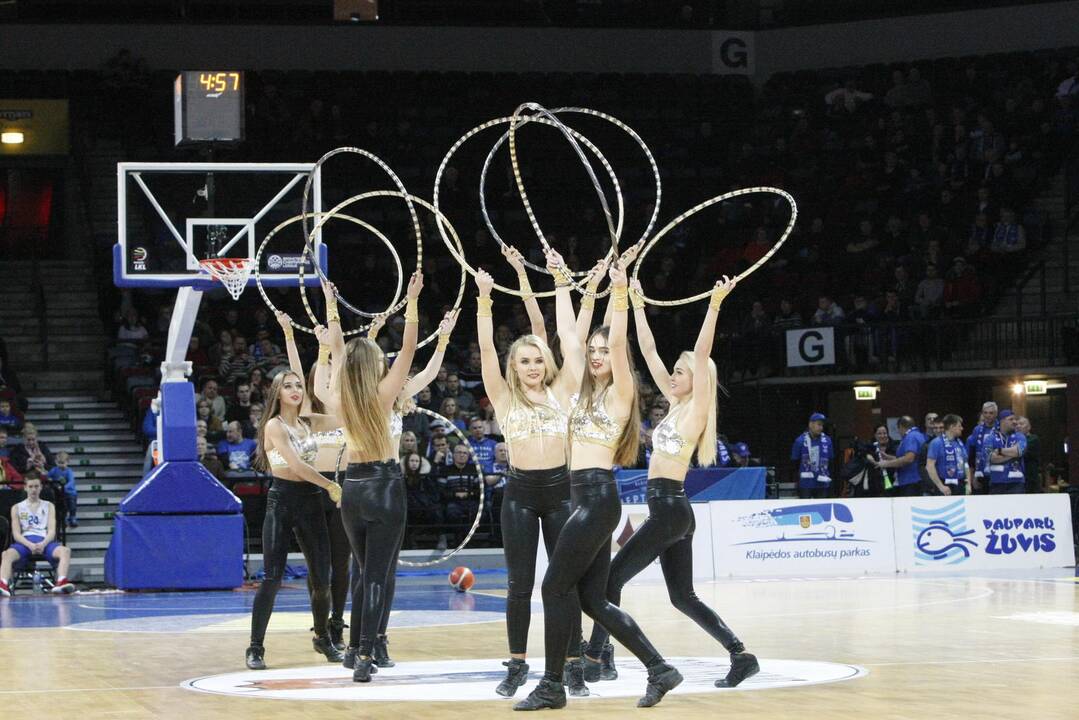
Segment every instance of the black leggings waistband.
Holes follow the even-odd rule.
[[[647,482],[647,498],[678,497],[686,497],[684,482],[667,478],[649,478]]]
[[[615,483],[614,473],[612,469],[602,468],[587,468],[579,470],[572,470],[570,474],[571,486],[604,485]]]
[[[554,468],[538,469],[531,469],[527,470],[513,467],[508,469],[509,482],[525,486],[540,488],[556,486],[566,483],[569,479],[569,472],[567,466],[563,465]]]
[[[395,477],[401,477],[399,462],[390,460],[388,461],[375,461],[360,463],[349,463],[345,475],[346,480],[352,482],[358,482],[391,479]]]
[[[274,477],[269,490],[278,494],[285,495],[312,495],[320,493],[322,488],[315,484],[304,481],[289,480],[277,477]]]

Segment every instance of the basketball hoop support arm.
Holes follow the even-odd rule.
[[[185,359],[200,305],[203,292],[187,285],[178,289],[170,324],[165,359],[161,366],[162,383],[177,382],[186,382],[192,371],[192,364]]]

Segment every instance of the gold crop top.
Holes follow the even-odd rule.
[[[320,448],[326,447],[329,448],[339,448],[345,444],[344,432],[344,428],[339,428],[326,432],[317,432],[313,433],[314,440]]]
[[[318,454],[319,444],[310,429],[304,424],[306,433],[303,438],[299,437],[292,428],[279,418],[277,418],[288,434],[290,443],[296,453],[303,462],[310,464],[314,462]],[[271,470],[275,468],[286,467],[288,463],[275,447],[267,451],[267,460]]]
[[[526,405],[515,405],[501,424],[503,436],[507,443],[523,440],[532,437],[541,436],[565,438],[568,421],[567,415],[558,402],[551,389],[546,387],[547,404],[536,404],[530,407]]]
[[[679,432],[677,426],[677,413],[670,413],[653,429],[652,442],[654,452],[689,467],[696,443],[687,441]]]
[[[596,444],[612,449],[616,449],[623,430],[623,423],[618,421],[609,414],[605,406],[605,399],[606,391],[595,402],[591,413],[586,412],[577,393],[572,397],[573,407],[569,419],[570,432],[574,441]]]
[[[399,438],[403,433],[403,416],[395,410],[391,410],[389,424],[389,430],[391,438]]]

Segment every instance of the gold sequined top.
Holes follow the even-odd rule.
[[[296,453],[303,462],[310,464],[314,463],[318,453],[319,446],[314,435],[306,425],[302,425],[305,430],[305,435],[301,437],[287,424],[278,417],[278,420],[288,433],[290,443]],[[271,469],[285,467],[289,465],[280,452],[275,448],[267,451],[267,461]]]
[[[577,441],[599,445],[612,449],[617,449],[622,432],[624,423],[618,421],[609,414],[605,405],[605,391],[593,405],[592,412],[588,413],[580,401],[579,394],[575,394],[571,399],[573,406],[569,419],[570,430],[573,441]]]
[[[687,441],[679,432],[677,426],[677,413],[669,413],[654,429],[652,435],[653,451],[657,454],[671,459],[688,467],[695,449],[695,443]]]
[[[389,430],[391,438],[399,438],[403,433],[403,416],[395,410],[391,410],[389,425]]]
[[[345,445],[344,428],[338,428],[331,431],[323,432],[317,432],[313,433],[313,437],[320,448],[323,447],[338,448]]]
[[[500,424],[504,438],[509,443],[539,436],[561,438],[565,437],[569,418],[548,386],[546,387],[547,404],[534,404],[530,407],[526,405],[515,405]]]

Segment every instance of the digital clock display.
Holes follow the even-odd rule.
[[[244,130],[244,77],[241,71],[184,71],[177,76],[174,87],[175,144],[205,142],[235,142],[243,140]]]

